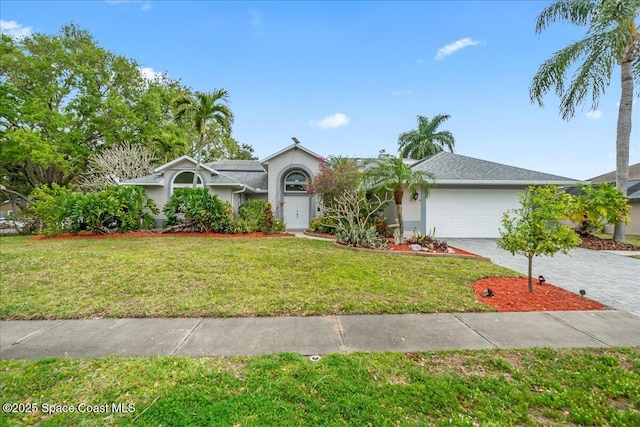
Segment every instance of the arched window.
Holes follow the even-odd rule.
[[[286,175],[285,180],[285,192],[292,193],[306,193],[308,186],[308,178],[303,172],[299,171],[293,171]]]
[[[190,171],[185,171],[177,174],[174,178],[172,184],[172,189],[171,193],[173,193],[173,190],[177,188],[189,188],[193,186],[193,182],[194,172]],[[202,182],[200,177],[198,175],[196,187],[203,187]]]

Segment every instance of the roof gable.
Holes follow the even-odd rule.
[[[183,162],[188,162],[192,164],[195,169],[196,164],[197,164],[196,160],[191,157],[187,155],[184,155],[172,161],[158,167],[153,172],[162,172],[168,169],[176,168],[176,166]],[[216,170],[205,164],[200,163],[200,168],[208,171],[214,174],[219,174]]]
[[[260,163],[264,164],[277,157],[289,151],[294,150],[300,150],[306,153],[315,158],[320,158],[321,156],[304,147],[301,144],[295,143],[265,158],[260,161]]]
[[[546,184],[569,185],[576,184],[578,180],[506,165],[447,152],[441,152],[415,163],[412,167],[418,170],[423,170],[433,173],[436,179],[436,184],[441,183],[478,184],[482,183],[487,184],[495,183],[506,184]]]

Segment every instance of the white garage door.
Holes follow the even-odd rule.
[[[428,231],[435,227],[435,234],[437,238],[463,237],[476,238],[494,238],[499,237],[499,230],[503,213],[508,209],[518,208],[519,204],[518,195],[521,190],[465,189],[432,189],[430,195],[426,201],[426,226]]]

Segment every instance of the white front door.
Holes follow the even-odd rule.
[[[310,198],[306,195],[302,196],[284,196],[284,221],[287,229],[307,229],[309,225],[309,204]]]

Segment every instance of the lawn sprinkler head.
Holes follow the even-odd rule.
[[[545,276],[540,275],[538,278],[539,282],[539,285],[543,285],[546,281],[544,277]]]
[[[585,299],[586,291],[587,290],[581,289],[580,288],[579,292],[581,296],[582,300],[584,300]]]
[[[309,357],[309,360],[313,362],[317,362],[320,361],[321,357],[320,355],[313,355]]]

